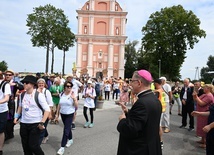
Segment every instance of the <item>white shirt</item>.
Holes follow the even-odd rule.
[[[84,102],[84,106],[85,106],[89,108],[94,108],[95,106],[94,101],[95,100],[89,97],[86,97]],[[90,89],[86,87],[83,92],[84,97],[86,94],[89,94],[94,97],[96,96],[96,92],[94,88],[91,87]]]
[[[104,87],[104,91],[111,91],[111,84],[105,84]]]
[[[50,107],[54,106],[53,105],[52,95],[51,94],[49,90],[45,88],[42,90],[42,92],[45,96],[47,102]]]
[[[113,86],[114,91],[115,89],[119,89],[119,83],[114,83]]]
[[[75,79],[72,79],[71,81],[73,85],[72,89],[76,97],[78,96],[78,91],[80,86],[81,88],[82,84],[80,81],[79,81]]]
[[[165,98],[165,102],[169,102],[169,92],[171,92],[171,88],[169,84],[165,83],[162,87],[163,87],[165,94],[166,92]]]
[[[4,99],[5,95],[9,95],[7,94],[11,95],[11,89],[9,84],[6,84],[5,86],[5,90],[4,94],[0,88],[0,100],[3,99]],[[0,104],[0,113],[2,113],[8,111],[8,102],[7,102]],[[0,84],[2,81],[4,80],[0,80]]]
[[[41,109],[40,109],[35,101],[34,97],[35,93],[35,89],[32,94],[29,94],[25,93],[25,94],[22,101],[19,106],[23,107],[22,108],[22,110],[21,114],[22,114],[20,122],[25,123],[30,123],[28,124],[36,123],[40,122],[43,116],[43,113]],[[45,94],[39,93],[38,98],[39,103],[44,111],[50,111],[49,105],[47,104],[46,99],[44,95]]]
[[[64,77],[63,79],[62,77],[60,80],[60,85],[64,85],[65,81]]]
[[[185,99],[186,101],[187,97],[187,91],[188,87],[184,87],[184,91],[185,90],[183,95],[183,99]]]
[[[60,104],[60,113],[63,114],[71,114],[75,112],[75,108],[74,104],[73,99],[72,100],[70,93],[69,95],[65,95],[64,92],[60,97],[59,106]]]

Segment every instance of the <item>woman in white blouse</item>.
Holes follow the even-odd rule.
[[[94,117],[93,113],[95,105],[94,100],[96,96],[96,92],[94,88],[92,86],[92,81],[88,80],[87,85],[87,86],[83,91],[83,98],[85,98],[83,110],[83,112],[86,122],[84,125],[84,128],[88,128],[86,127],[92,128],[94,126],[93,121]],[[89,108],[91,119],[90,123],[87,115],[87,109]]]
[[[63,134],[61,143],[61,147],[58,151],[57,154],[61,155],[64,154],[64,147],[70,147],[73,143],[71,127],[73,118],[75,112],[75,108],[79,107],[78,106],[77,99],[74,92],[72,90],[73,85],[72,82],[68,81],[67,80],[64,84],[64,93],[63,91],[60,95],[60,98],[59,105],[57,109],[56,118],[54,119],[58,120],[59,114],[59,113],[61,114],[61,118],[64,125]]]
[[[37,80],[37,87],[38,87],[37,91],[43,94],[44,94],[45,97],[48,104],[51,110],[53,107],[53,103],[52,96],[49,90],[47,89],[46,88],[46,83],[44,79],[42,78],[41,78]],[[50,112],[49,116],[44,124],[45,128],[41,133],[40,138],[40,144],[42,143],[46,143],[46,142],[48,139],[48,135],[49,135],[47,130],[47,126],[49,121],[52,117],[51,113]]]

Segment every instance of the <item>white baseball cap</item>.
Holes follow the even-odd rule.
[[[160,77],[159,79],[166,81],[167,80],[166,77]]]

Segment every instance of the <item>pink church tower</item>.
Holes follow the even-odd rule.
[[[76,35],[77,46],[76,53],[76,63],[77,75],[80,76],[80,75],[84,76],[88,75],[94,77],[108,77],[112,76],[117,77],[124,77],[124,63],[125,41],[127,38],[126,34],[126,30],[127,12],[123,11],[119,3],[114,0],[88,0],[80,10],[77,10],[78,27],[78,31]]]

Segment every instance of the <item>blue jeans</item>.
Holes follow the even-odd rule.
[[[67,143],[67,141],[72,139],[72,134],[71,127],[74,114],[74,113],[70,114],[61,114],[62,121],[64,125],[63,134],[62,140],[61,143],[61,147],[65,147],[65,146]]]
[[[116,95],[116,101],[118,99],[119,89],[115,89],[113,92],[113,100],[114,98],[115,93]]]

